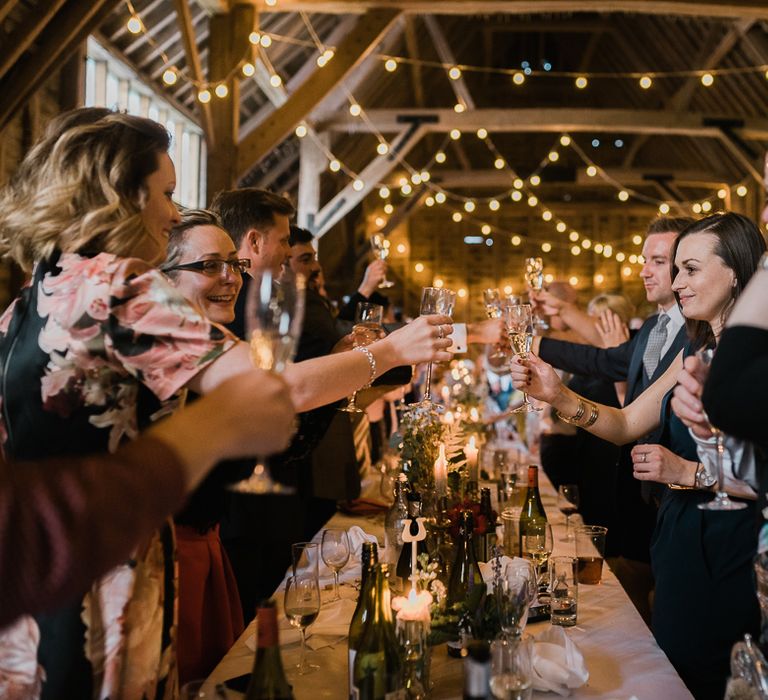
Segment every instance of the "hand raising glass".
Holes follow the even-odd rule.
[[[504,318],[512,350],[520,359],[526,359],[530,350],[533,338],[532,311],[530,304],[510,304],[504,307]],[[529,412],[543,410],[534,406],[529,401],[526,393],[524,391],[524,403],[512,412]]]
[[[383,330],[382,324],[383,314],[383,305],[361,302],[357,304],[355,323],[353,330],[353,347],[363,347],[369,345],[378,339]],[[363,413],[364,411],[356,406],[356,398],[357,392],[353,392],[347,405],[339,410],[352,413]]]
[[[372,249],[376,257],[383,261],[384,261],[388,258],[390,251],[390,242],[384,234],[376,233],[371,237],[370,241]],[[377,286],[381,289],[394,287],[395,283],[387,279],[385,274],[383,281]]]

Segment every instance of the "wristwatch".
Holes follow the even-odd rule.
[[[713,487],[717,482],[717,476],[711,475],[701,462],[698,462],[695,477],[695,488],[703,490],[707,490]]]

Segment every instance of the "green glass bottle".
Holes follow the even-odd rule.
[[[524,503],[522,509],[519,522],[519,551],[523,552],[522,543],[522,539],[526,532],[528,524],[535,521],[547,521],[546,513],[542,504],[538,484],[538,467],[534,465],[529,465],[528,470],[528,485]]]
[[[358,700],[402,700],[405,696],[403,686],[403,666],[392,614],[388,578],[388,568],[386,564],[378,564],[376,572],[376,601],[373,613],[365,622],[362,638],[355,657],[353,673],[353,699]]]
[[[364,542],[362,546],[362,582],[356,608],[353,614],[349,628],[348,641],[349,689],[349,697],[352,698],[354,661],[362,639],[365,623],[373,614],[376,601],[376,568],[378,561],[378,549],[376,543]]]
[[[278,626],[274,601],[270,600],[263,602],[257,610],[257,647],[254,667],[244,700],[294,700],[292,688],[288,683],[284,674],[279,645]]]
[[[456,554],[450,575],[447,596],[447,603],[449,607],[458,604],[462,604],[471,615],[479,608],[485,593],[486,588],[477,561],[473,542],[474,520],[472,512],[464,509],[459,516],[459,534]]]

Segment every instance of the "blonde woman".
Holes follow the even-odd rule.
[[[150,421],[172,410],[187,387],[204,395],[227,378],[251,368],[247,346],[210,321],[175,290],[155,267],[165,256],[168,234],[180,218],[172,199],[175,186],[175,169],[168,155],[169,137],[164,128],[153,121],[119,113],[64,130],[24,184],[17,183],[0,197],[0,240],[2,247],[32,278],[0,320],[0,356],[5,373],[0,388],[0,436],[6,456],[16,460],[115,449],[125,438],[133,438]],[[168,528],[138,545],[133,559],[105,576],[70,607],[34,619],[26,618],[0,637],[0,679],[12,677],[21,697],[102,698],[171,698],[176,692],[174,608],[173,539]],[[396,365],[448,359],[450,318],[427,316],[369,347],[370,355],[352,351],[291,366],[284,375],[294,404],[300,411],[336,400],[366,384],[375,375]]]

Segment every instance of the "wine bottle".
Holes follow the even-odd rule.
[[[353,700],[400,700],[404,698],[403,679],[403,666],[399,645],[396,639],[391,607],[387,564],[378,564],[376,572],[376,598],[373,613],[365,622],[361,641],[355,657],[353,675]]]
[[[376,568],[378,557],[377,543],[364,542],[362,548],[362,579],[360,592],[355,610],[352,617],[349,629],[348,640],[349,697],[352,698],[354,660],[360,645],[366,621],[371,617],[374,611],[376,599]]]
[[[278,627],[274,600],[263,601],[257,610],[257,650],[253,670],[244,700],[294,700],[292,688],[288,683],[284,673],[279,646]]]
[[[402,534],[404,523],[408,516],[408,506],[406,496],[407,477],[401,473],[394,485],[395,500],[385,516],[385,542],[386,562],[392,565],[397,564],[402,548]]]
[[[471,511],[463,510],[459,515],[459,533],[457,551],[451,571],[447,595],[447,605],[463,604],[466,610],[472,614],[476,612],[481,603],[486,589],[477,561],[473,544],[474,519]]]
[[[497,543],[496,528],[497,524],[496,515],[491,506],[490,488],[485,487],[481,489],[480,502],[480,515],[484,516],[485,524],[485,533],[478,538],[478,550],[476,554],[481,561],[485,562],[490,561],[493,555],[493,548]]]
[[[524,502],[519,521],[519,551],[523,552],[522,539],[526,532],[528,524],[535,521],[547,521],[546,513],[541,501],[538,484],[538,467],[534,465],[529,465],[528,470],[528,485]]]
[[[463,700],[488,700],[490,696],[491,663],[490,646],[486,640],[472,640],[467,644],[466,653],[464,657],[464,687]]]
[[[408,589],[410,577],[412,573],[412,544],[402,547],[397,564],[396,573],[401,580],[403,590]],[[416,492],[409,492],[407,497],[408,503],[408,513],[410,521],[410,531],[412,535],[418,535],[418,524],[416,519],[421,516],[421,510],[422,506],[420,494]],[[417,556],[428,552],[426,539],[417,541]]]

